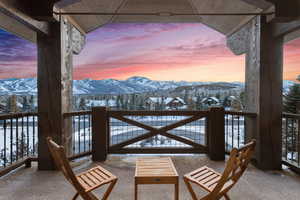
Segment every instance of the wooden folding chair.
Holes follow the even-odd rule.
[[[65,151],[63,147],[58,145],[49,137],[47,140],[50,152],[53,158],[58,169],[61,170],[67,180],[73,185],[77,192],[71,200],[75,200],[79,195],[85,200],[100,200],[91,192],[95,189],[106,184],[110,184],[107,189],[102,198],[102,200],[106,200],[110,194],[113,188],[117,181],[117,177],[108,171],[103,168],[99,166],[90,169],[84,172],[77,175],[74,174],[66,156]]]
[[[208,192],[208,194],[199,200],[217,200],[223,197],[227,200],[231,200],[226,193],[235,185],[246,169],[249,163],[254,152],[256,143],[254,139],[252,141],[239,149],[235,148],[232,149],[229,160],[227,162],[225,169],[222,174],[217,172],[212,169],[205,166],[189,173],[184,176],[184,180],[186,185],[188,189],[191,194],[193,200],[196,200],[197,198],[196,194],[193,189],[191,183],[194,183],[202,188]]]

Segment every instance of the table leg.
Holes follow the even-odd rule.
[[[179,185],[178,180],[176,184],[175,182],[175,200],[179,200]]]
[[[135,192],[134,196],[134,199],[137,200],[138,190],[138,184],[136,182],[134,188],[135,186],[134,191],[135,189],[134,194]]]

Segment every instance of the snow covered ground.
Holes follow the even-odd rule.
[[[32,117],[26,118],[26,116],[23,120],[19,119],[18,122],[15,119],[11,121],[7,119],[5,124],[3,120],[0,121],[0,166],[3,165],[4,161],[9,162],[11,161],[11,155],[13,163],[18,158],[22,158],[23,156],[27,156],[27,152],[29,156],[36,155],[37,150],[38,132],[37,123],[37,119]]]

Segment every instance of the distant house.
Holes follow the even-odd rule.
[[[146,100],[145,104],[146,102],[147,107],[151,110],[158,110],[162,109],[165,105],[164,102],[165,100],[164,99],[166,98],[162,97],[150,97]]]
[[[171,110],[186,109],[187,107],[186,102],[185,104],[184,100],[179,97],[149,97],[146,101],[146,105],[148,106],[150,110],[157,110],[162,109]]]
[[[215,106],[219,106],[220,104],[220,100],[218,98],[214,97],[205,97],[207,98],[203,98],[201,101],[201,104],[204,106],[208,107]]]
[[[117,103],[116,100],[112,99],[108,99],[106,100],[89,100],[86,104],[86,105],[88,108],[97,107],[107,107],[112,108],[112,109],[117,107]]]
[[[182,109],[186,109],[187,107],[186,103],[185,102],[182,98],[178,97],[174,97],[176,98],[168,98],[166,102],[167,109],[172,110]]]

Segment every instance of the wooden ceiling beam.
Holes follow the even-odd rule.
[[[247,3],[263,10],[265,10],[269,8],[271,5],[272,7],[272,3],[267,1],[268,0],[241,0]]]
[[[45,34],[49,34],[49,27],[47,22],[42,22],[34,19],[30,16],[26,14],[17,8],[19,8],[20,7],[16,6],[15,1],[13,5],[6,2],[10,2],[8,1],[0,1],[0,12],[1,12],[11,18],[26,26],[27,27],[32,30],[38,32]]]
[[[300,17],[300,0],[241,0],[249,4],[265,10],[271,7],[272,5],[272,3],[275,7],[275,12],[276,12],[275,16],[272,20],[272,21],[277,22],[288,22],[296,19]]]
[[[61,0],[54,5],[58,8],[63,8],[69,6],[78,2],[82,1],[83,0]]]
[[[64,9],[64,8],[73,4],[82,1],[80,0],[60,0],[59,2],[55,3],[53,10],[53,12],[58,12],[56,13],[65,12]],[[83,29],[74,18],[75,17],[68,15],[63,16],[68,20],[68,22],[72,24],[75,28],[83,34],[85,35],[87,33]],[[54,18],[58,21],[60,16],[54,14]]]
[[[299,18],[300,16],[300,0],[267,0],[275,5],[275,16],[274,21],[277,22],[287,22],[292,21]]]
[[[24,12],[29,15],[33,18],[37,20],[44,21],[53,21],[55,20],[53,16],[53,10],[54,4],[58,2],[60,0],[25,0],[27,1],[21,0],[17,0],[18,4],[22,10]]]
[[[273,31],[272,31],[274,36],[276,37],[284,35],[286,35],[295,31],[300,30],[300,20],[295,20],[297,21],[293,21],[288,23],[274,23],[272,29],[273,27]]]

